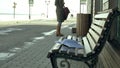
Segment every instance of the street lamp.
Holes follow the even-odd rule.
[[[48,7],[50,3],[50,0],[45,0],[45,2],[47,6],[47,19],[48,17]]]
[[[15,20],[15,10],[17,3],[13,2],[13,7],[14,13],[13,16]]]
[[[33,6],[34,2],[33,0],[28,0],[29,2],[29,19],[31,19],[31,7]]]
[[[31,4],[29,4],[29,19],[31,19]]]

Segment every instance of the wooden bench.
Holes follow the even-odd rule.
[[[88,65],[89,68],[93,68],[95,67],[98,60],[98,57],[100,53],[103,48],[106,41],[109,35],[109,32],[114,18],[118,16],[119,14],[120,16],[120,12],[116,9],[110,9],[109,11],[97,14],[95,16],[90,28],[89,29],[89,30],[86,36],[82,37],[82,38],[74,36],[69,35],[66,37],[62,37],[58,40],[61,41],[65,39],[69,39],[77,41],[77,42],[82,44],[83,48],[75,48],[67,47],[62,44],[62,45],[58,43],[56,43],[53,47],[48,53],[47,57],[50,58],[51,62],[53,68],[58,68],[57,63],[57,58],[64,58],[66,63],[69,65],[68,67],[70,67],[69,61],[68,63],[67,59],[70,59],[83,62]]]

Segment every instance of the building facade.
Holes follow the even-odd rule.
[[[91,13],[94,18],[94,14],[98,13],[102,11],[114,8],[118,7],[119,11],[120,9],[120,0],[91,0],[91,2],[90,4],[90,0],[86,0],[88,3],[89,8],[88,6],[88,12],[92,11],[91,12]],[[118,42],[119,43],[120,43],[119,39],[120,41],[120,16],[114,20],[110,34],[109,39],[110,40],[114,40]],[[91,9],[90,11],[90,6],[89,5],[91,4]]]

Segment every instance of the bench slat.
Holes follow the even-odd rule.
[[[82,37],[78,37],[78,41],[81,42],[82,42]]]
[[[69,50],[68,54],[77,55],[78,54],[75,49],[76,48],[69,48]]]
[[[109,13],[101,13],[103,14],[99,14],[95,15],[95,18],[102,19],[106,19],[108,17]]]
[[[62,46],[59,50],[60,53],[67,53],[68,49],[68,47]]]
[[[89,41],[90,45],[92,49],[93,50],[95,46],[96,45],[94,41],[89,33],[87,33],[87,37]]]
[[[91,28],[89,31],[89,32],[92,36],[95,41],[96,44],[97,42],[100,37],[96,32],[95,34],[95,30],[94,32]]]
[[[77,56],[83,56],[85,54],[84,49],[80,49],[76,48],[75,51],[76,51],[75,54]]]
[[[62,46],[59,51],[61,53],[65,53],[75,55],[75,51],[76,53],[75,48],[71,48],[64,46]]]
[[[99,35],[102,33],[103,28],[97,26],[93,24],[92,23],[91,28],[96,31]]]
[[[57,43],[51,48],[50,52],[54,52],[59,50],[57,49],[59,49],[61,45],[58,43]],[[57,41],[62,41],[63,39],[63,37],[59,37],[61,38]]]
[[[69,35],[68,34],[67,39],[72,39],[72,37],[73,36]]]
[[[103,27],[104,27],[105,23],[105,20],[96,20],[92,23],[97,25]]]
[[[52,52],[58,51],[58,49],[59,49],[61,45],[57,43],[56,43],[51,50],[52,50]]]
[[[59,53],[67,54],[71,55],[82,56],[83,56],[84,52],[83,53],[83,49],[74,48],[70,48],[65,46],[62,46],[59,51]]]
[[[72,40],[78,41],[78,37],[74,36],[73,35]]]
[[[82,37],[84,38],[81,40],[83,40],[84,48],[85,51],[84,56],[88,56],[86,55],[92,51],[89,43],[86,37]]]

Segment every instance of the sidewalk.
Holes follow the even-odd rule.
[[[55,43],[55,41],[59,39],[59,37],[56,37],[55,34],[54,32],[54,34],[46,36],[45,37],[44,39],[40,39],[34,42],[36,43],[32,44],[32,46],[28,47],[30,48],[25,49],[18,53],[14,56],[13,57],[8,59],[8,61],[4,62],[5,63],[1,66],[0,67],[1,68],[52,68],[51,65],[50,60],[46,57],[48,52],[52,47]],[[71,32],[70,27],[64,26],[63,26],[62,30],[63,34],[67,35],[70,34],[71,34]],[[72,26],[71,24],[70,26]]]

